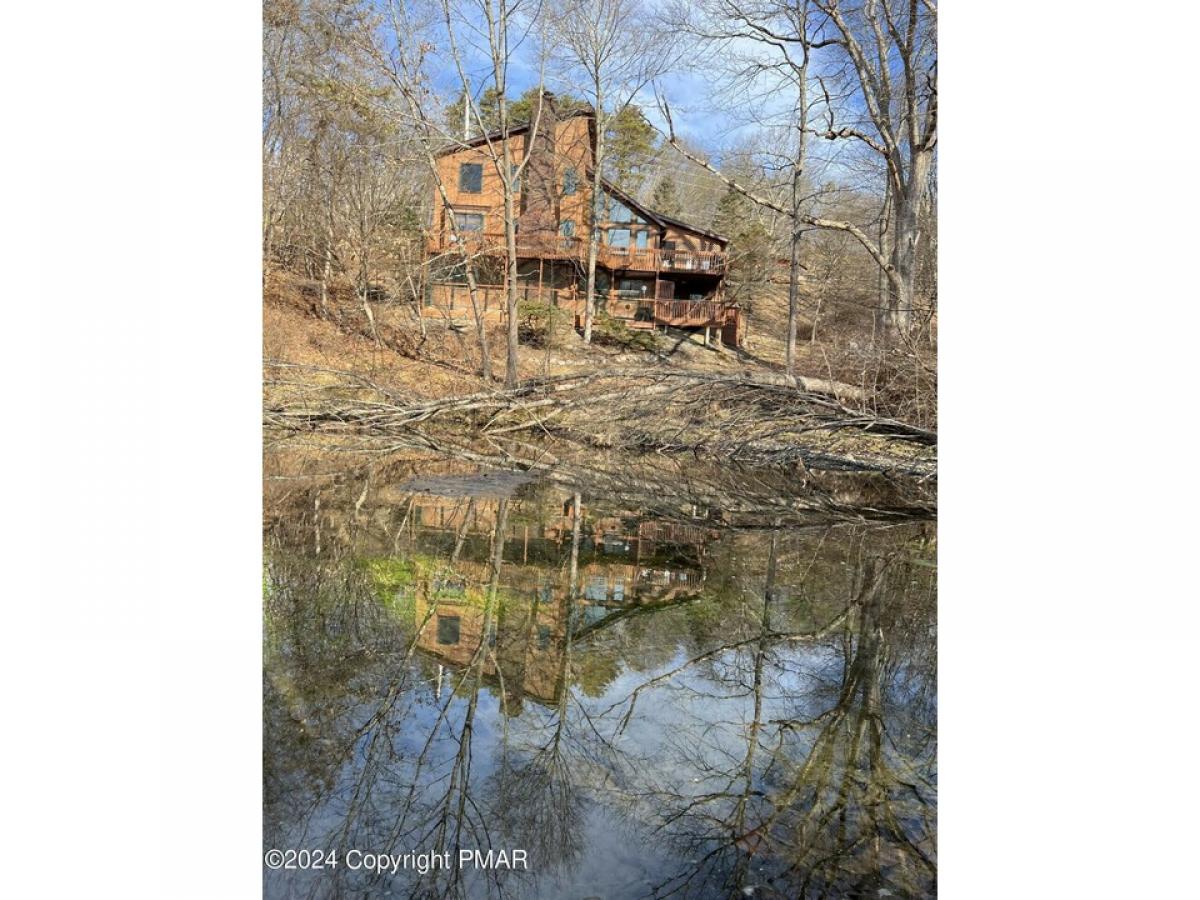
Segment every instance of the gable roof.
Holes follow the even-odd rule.
[[[602,186],[621,200],[661,226],[670,225],[700,234],[727,244],[730,239],[728,237],[651,209],[617,187],[606,179],[602,179]]]
[[[615,195],[622,201],[662,227],[673,226],[697,233],[726,244],[730,241],[729,237],[651,209],[617,187],[607,179],[601,179],[602,187]],[[446,145],[435,152],[435,156],[440,157],[459,151],[474,148],[493,141],[504,139],[505,133],[499,130]],[[591,106],[584,106],[559,115],[555,121],[559,122],[580,116],[585,116],[595,119]],[[507,137],[517,136],[531,130],[531,121],[509,126]]]
[[[501,140],[505,137],[505,133],[499,129],[494,131],[474,136],[470,138],[452,142],[435,151],[434,156],[439,157],[455,152],[478,147],[491,142]],[[560,113],[555,121],[560,122],[579,116],[592,116],[592,111],[590,107],[584,107],[564,113]],[[529,131],[533,122],[510,124],[507,134],[508,137],[518,136]]]

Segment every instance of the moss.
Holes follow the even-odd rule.
[[[360,560],[360,564],[367,573],[373,586],[385,597],[391,597],[401,588],[412,585],[417,575],[417,570],[413,560],[397,557],[377,557]]]

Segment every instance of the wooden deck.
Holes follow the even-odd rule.
[[[724,252],[683,249],[618,249],[602,245],[598,248],[597,263],[603,267],[617,271],[657,273],[661,272],[719,274],[725,273],[727,256]],[[540,259],[586,261],[589,247],[584,239],[575,237],[531,237],[518,235],[517,248],[518,257]],[[476,233],[464,236],[465,249],[472,254],[494,255],[504,253],[505,239],[502,233]],[[448,235],[435,235],[427,242],[430,254],[458,253],[458,249]]]
[[[719,300],[653,300],[642,302],[651,309],[650,317],[657,323],[674,327],[724,327],[731,314],[737,313],[737,308]]]

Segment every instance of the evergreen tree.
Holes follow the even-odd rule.
[[[679,204],[675,182],[670,174],[664,174],[659,181],[655,188],[650,203],[651,210],[663,213],[669,216],[677,216],[679,212]]]
[[[740,230],[744,228],[748,214],[748,202],[745,197],[730,186],[718,202],[712,222],[713,230],[728,237],[732,237],[738,234]]]
[[[637,194],[646,178],[647,170],[657,153],[658,147],[655,129],[647,120],[639,107],[630,104],[610,119],[606,135],[607,148],[606,161],[606,176],[628,193]]]
[[[754,297],[766,287],[772,266],[771,251],[772,243],[771,236],[763,224],[752,217],[750,205],[744,195],[729,187],[719,200],[712,221],[712,229],[731,240],[728,247],[729,261],[727,287],[728,296],[748,308]]]
[[[508,105],[509,120],[514,125],[529,123],[536,114],[539,88],[534,85],[515,99],[510,99]],[[486,131],[495,131],[498,127],[498,95],[494,88],[488,87],[479,97],[476,103]],[[447,107],[446,122],[450,134],[457,138],[462,138],[465,96],[461,91],[454,103]],[[575,97],[563,94],[555,97],[555,106],[561,116],[584,107],[584,102]],[[483,133],[473,111],[470,116],[469,135],[476,136]]]

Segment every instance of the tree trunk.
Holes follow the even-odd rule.
[[[329,197],[327,202],[324,253],[320,293],[321,314],[323,318],[328,318],[328,287],[332,271],[332,251],[334,235],[334,227],[332,203],[332,197]]]
[[[583,339],[585,344],[591,344],[595,305],[596,269],[600,236],[598,228],[601,217],[603,191],[601,170],[604,151],[604,126],[602,122],[602,91],[598,81],[594,86],[596,101],[596,147],[593,162],[593,170],[591,208],[591,221],[589,225],[589,237]]]
[[[796,105],[796,155],[793,166],[791,214],[791,252],[789,276],[788,329],[786,348],[785,370],[787,375],[793,376],[795,372],[800,273],[800,243],[803,233],[800,228],[801,182],[806,163],[808,113],[807,90],[808,46],[806,42],[802,44],[803,60],[798,69],[798,93]],[[807,3],[800,5],[799,13],[802,23],[807,22]],[[806,35],[806,26],[802,25],[800,32]]]
[[[369,303],[369,273],[367,253],[364,249],[361,255],[361,263],[359,273],[359,283],[358,287],[361,304],[365,313],[374,340],[378,349],[383,347],[376,326],[375,318]]]
[[[796,339],[799,295],[800,257],[800,232],[797,224],[794,220],[791,224],[792,230],[789,275],[788,311],[785,368],[787,376],[795,376]],[[797,172],[796,180],[800,177]]]
[[[888,313],[892,335],[907,334],[913,326],[916,265],[921,236],[919,213],[923,200],[929,163],[928,156],[920,156],[913,161],[909,179],[902,193],[897,192],[895,205],[894,228],[890,260],[892,267],[889,279]]]
[[[502,174],[506,254],[507,320],[507,349],[505,379],[504,384],[506,388],[515,388],[519,382],[518,363],[518,264],[516,240],[516,220],[513,200],[511,151],[509,140],[504,139],[502,157],[504,170]],[[507,120],[507,113],[501,96],[501,118]]]

